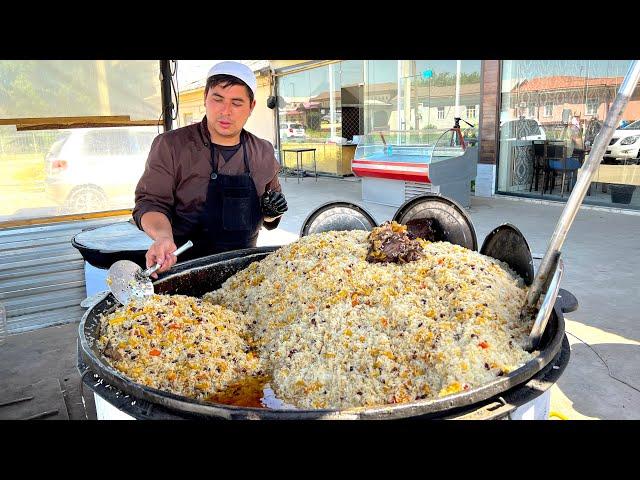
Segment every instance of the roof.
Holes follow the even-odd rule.
[[[428,97],[435,98],[442,97],[449,98],[455,96],[456,85],[440,86],[430,86],[427,84],[420,84],[417,89],[418,97]],[[387,82],[383,83],[369,84],[366,88],[370,96],[386,93],[390,93],[390,99],[397,98],[397,83],[393,82]],[[481,87],[480,83],[460,84],[460,96],[471,95],[480,95]],[[324,91],[317,95],[312,97],[312,100],[321,101],[329,98],[329,91]],[[337,99],[341,96],[341,92],[337,90],[333,93]]]
[[[527,79],[513,87],[512,91],[525,92],[566,89],[572,89],[590,87],[601,87],[605,86],[609,87],[618,87],[622,82],[624,77],[620,76],[612,77],[598,77],[588,78],[577,76],[551,76],[549,77],[536,77],[531,79]]]

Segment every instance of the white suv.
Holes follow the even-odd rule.
[[[73,129],[61,131],[61,135],[54,143],[45,157],[45,190],[48,197],[59,206],[59,213],[64,214],[92,212],[133,207],[135,186],[143,172],[152,142],[159,132],[157,127],[110,127],[104,128]]]
[[[640,119],[629,124],[622,128],[615,131],[605,152],[604,158],[620,160],[624,161],[633,160],[637,163],[640,162]]]
[[[305,138],[305,131],[304,127],[301,123],[295,122],[282,122],[280,125],[280,134],[281,138]]]

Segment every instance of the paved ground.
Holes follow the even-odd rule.
[[[583,208],[577,216],[562,250],[566,268],[562,286],[576,295],[580,304],[579,310],[566,316],[568,337],[571,344],[571,359],[564,373],[552,390],[551,409],[570,419],[640,419],[640,328],[637,321],[640,259],[640,216]],[[26,387],[42,389],[41,397],[49,400],[49,411],[59,409],[61,394],[69,419],[95,418],[95,410],[90,393],[85,390],[86,411],[80,396],[79,375],[75,370],[77,322],[63,326],[46,328],[9,337],[0,348],[0,384],[6,395],[20,395]],[[336,200],[351,201],[365,207],[379,223],[391,218],[397,208],[361,202],[360,182],[354,179],[306,178],[300,183],[290,179],[282,185],[289,204],[289,211],[276,231],[260,233],[259,245],[286,243],[296,238],[307,215],[320,204]],[[480,246],[489,231],[498,225],[507,222],[514,224],[524,233],[534,253],[543,253],[562,210],[562,205],[537,203],[502,197],[488,198],[473,198],[469,214],[474,224]],[[0,408],[0,418],[23,418],[31,413],[16,416],[17,406]],[[65,418],[63,411],[46,418]],[[55,385],[59,385],[59,393],[55,395]]]

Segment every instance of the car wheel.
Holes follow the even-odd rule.
[[[73,189],[68,196],[63,207],[61,214],[70,214],[94,212],[106,210],[108,205],[108,197],[100,187],[93,185],[81,185]]]

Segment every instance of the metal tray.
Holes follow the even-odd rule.
[[[489,233],[485,239],[481,248],[480,253],[505,262],[519,275],[524,279],[526,285],[531,285],[534,278],[534,269],[532,253],[526,240],[518,228],[513,225],[507,223],[497,227]]]
[[[361,230],[370,231],[378,225],[372,215],[361,206],[348,202],[338,201],[323,204],[309,214],[303,223],[300,233],[300,237],[316,233],[334,230],[340,231],[347,230]]]

